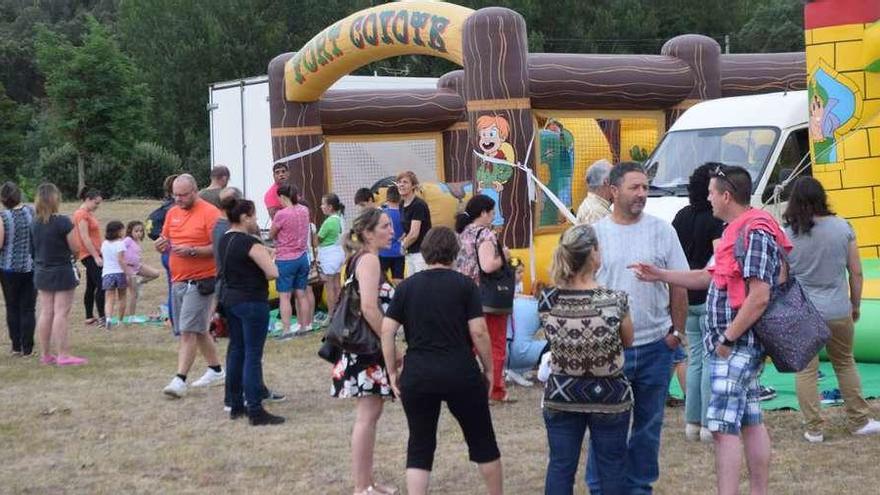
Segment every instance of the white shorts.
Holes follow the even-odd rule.
[[[341,245],[333,245],[332,246],[320,247],[319,246],[317,258],[320,265],[321,273],[325,275],[334,275],[340,273],[343,264],[345,260],[345,253]]]

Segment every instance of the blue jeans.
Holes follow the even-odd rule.
[[[226,396],[231,407],[240,410],[243,406],[246,399],[248,413],[259,410],[263,399],[262,386],[262,356],[268,328],[269,314],[269,302],[243,302],[228,308],[227,313],[229,340],[226,363]]]
[[[671,372],[673,350],[667,346],[663,338],[652,343],[625,349],[625,358],[624,371],[632,386],[634,398],[633,423],[626,458],[626,494],[639,494],[652,493],[652,485],[659,477],[658,457],[665,404]],[[592,494],[602,494],[593,442],[591,441],[587,470],[587,481]]]
[[[686,335],[688,343],[687,389],[685,399],[685,419],[687,423],[706,426],[706,413],[711,393],[710,386],[710,376],[708,362],[708,355],[703,344],[703,337],[706,331],[704,317],[707,311],[704,304],[689,306],[686,328]]]
[[[598,474],[603,493],[613,495],[626,493],[625,474],[626,454],[630,412],[610,414],[565,412],[544,409],[543,415],[547,433],[549,448],[549,459],[545,483],[545,495],[572,495],[575,477],[578,466],[585,432],[589,427],[591,446],[596,446],[590,453],[589,461],[597,463]]]
[[[174,324],[172,302],[173,298],[172,291],[172,278],[170,272],[170,251],[161,252],[161,262],[166,272],[167,288],[168,295],[167,300],[168,315],[172,325],[171,326],[173,335],[179,336],[179,332],[177,332]]]

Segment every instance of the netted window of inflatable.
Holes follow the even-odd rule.
[[[355,192],[362,187],[372,188],[379,180],[389,177],[394,178],[400,171],[411,170],[416,174],[420,182],[434,182],[443,180],[442,159],[442,139],[440,134],[425,134],[415,138],[366,136],[328,137],[328,162],[330,181],[329,190],[338,195],[346,207],[345,219],[349,226],[358,212],[353,200]]]
[[[605,114],[597,114],[592,112],[538,111],[536,115],[538,137],[537,142],[537,176],[574,213],[587,194],[586,174],[588,167],[598,160],[603,159],[615,164],[621,161],[633,161],[644,162],[656,146],[665,129],[663,112],[621,112]],[[556,206],[539,191],[536,214],[538,226],[543,227],[566,224],[565,220]]]

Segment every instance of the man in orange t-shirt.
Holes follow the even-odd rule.
[[[218,209],[198,196],[198,189],[195,179],[189,174],[182,174],[175,179],[172,186],[175,205],[167,213],[161,235],[155,242],[155,248],[161,252],[170,251],[170,271],[173,283],[172,289],[173,299],[172,307],[175,330],[180,336],[177,374],[163,391],[166,395],[176,398],[184,397],[187,389],[186,377],[195,360],[196,348],[200,349],[208,364],[208,369],[201,378],[193,382],[192,386],[201,387],[224,384],[225,374],[221,367],[216,347],[211,337],[207,332],[213,304],[216,269],[212,245],[212,230],[221,213]]]

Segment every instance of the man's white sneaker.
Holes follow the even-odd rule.
[[[532,387],[533,383],[520,374],[512,370],[507,370],[507,377],[512,381],[518,385],[524,387]]]
[[[695,442],[700,440],[701,425],[695,424],[687,423],[685,426],[685,432],[686,440]]]
[[[854,432],[855,435],[870,435],[880,433],[880,422],[873,419],[869,419],[867,424],[862,427]]]
[[[221,370],[219,373],[209,368],[202,377],[195,381],[192,385],[194,387],[205,387],[219,385],[223,384],[225,381],[225,370]]]
[[[820,443],[824,441],[824,437],[823,433],[813,434],[808,431],[805,431],[803,436],[808,442],[813,443]]]
[[[711,443],[714,441],[714,437],[709,429],[705,427],[700,427],[699,437],[700,441],[706,443]]]
[[[175,376],[172,380],[163,390],[164,394],[173,398],[181,398],[186,395],[187,390],[187,386],[185,382],[179,377]]]

